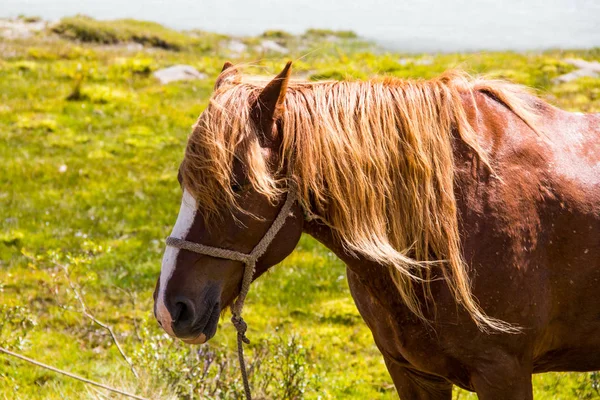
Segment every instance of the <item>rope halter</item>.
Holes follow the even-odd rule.
[[[241,316],[244,303],[250,287],[255,270],[257,260],[264,254],[275,237],[285,223],[293,205],[298,199],[296,190],[293,185],[288,191],[285,202],[272,224],[263,237],[250,253],[247,254],[232,250],[209,246],[169,236],[166,240],[166,245],[217,258],[225,259],[241,262],[245,264],[240,293],[233,305],[231,306],[232,316],[231,320],[237,331],[238,355],[243,381],[246,400],[251,400],[251,395],[243,352],[243,343],[249,344],[249,340],[246,336],[247,325]]]

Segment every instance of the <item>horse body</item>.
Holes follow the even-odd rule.
[[[600,115],[579,115],[561,111],[510,85],[443,77],[429,82],[398,81],[349,84],[298,84],[288,89],[289,66],[266,86],[242,84],[231,64],[226,64],[217,84],[213,101],[194,129],[180,170],[185,197],[193,196],[193,207],[218,216],[216,225],[194,210],[174,230],[175,239],[245,253],[250,252],[266,233],[284,203],[281,186],[295,184],[301,200],[256,265],[255,279],[291,252],[303,231],[316,238],[346,262],[350,290],[358,309],[370,330],[402,399],[451,400],[453,384],[476,392],[481,400],[532,399],[531,373],[551,371],[588,371],[600,368]],[[236,261],[169,247],[155,293],[157,318],[168,333],[191,343],[203,343],[216,333],[218,313],[238,296],[244,268]],[[303,213],[316,213],[317,219],[303,220]]]
[[[334,251],[346,262],[351,293],[385,360],[401,398],[416,399],[451,399],[451,383],[478,393],[480,398],[532,399],[530,373],[554,371],[587,371],[600,369],[600,126],[600,116],[570,114],[539,102],[542,123],[538,125],[542,135],[534,132],[513,113],[493,98],[480,93],[476,95],[478,113],[487,117],[478,120],[471,98],[464,99],[472,123],[476,128],[483,148],[487,149],[498,178],[475,166],[471,151],[455,137],[456,195],[461,225],[463,255],[473,272],[473,293],[488,314],[522,327],[522,333],[513,335],[486,334],[477,329],[467,314],[458,309],[447,285],[435,281],[430,286],[437,303],[429,316],[434,320],[435,329],[414,316],[393,292],[392,278],[381,271],[381,266],[347,253],[328,228],[317,224],[307,224],[305,231]]]

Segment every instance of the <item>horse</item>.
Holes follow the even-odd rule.
[[[312,82],[291,79],[291,62],[272,80],[243,75],[240,68],[226,62],[216,82],[210,101],[192,130],[178,174],[183,193],[181,208],[167,245],[154,295],[156,320],[168,334],[191,344],[204,343],[215,335],[220,314],[233,303],[238,314],[250,283],[292,253],[302,233],[310,234],[345,262],[350,292],[361,315],[370,330],[401,399],[451,400],[453,384],[476,393],[481,400],[533,399],[531,374],[552,371],[593,371],[600,367],[600,115],[569,113],[548,104],[523,87],[503,81],[472,77],[459,71],[449,71],[431,80],[402,80],[388,77],[369,80]]]

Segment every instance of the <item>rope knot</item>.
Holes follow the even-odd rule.
[[[240,315],[233,315],[231,319],[231,321],[236,329],[240,338],[244,343],[249,344],[250,342],[246,335],[247,328],[247,324]]]

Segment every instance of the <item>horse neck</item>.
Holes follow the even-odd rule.
[[[364,277],[365,281],[371,282],[374,275],[385,275],[386,269],[362,256],[350,253],[334,232],[335,227],[331,227],[321,222],[316,218],[304,223],[304,232],[312,236],[334,253],[346,264],[348,268],[360,278]],[[459,137],[458,133],[453,132],[451,140],[453,141],[453,156],[458,167],[454,172],[463,184],[470,185],[478,181],[490,179],[490,171],[476,156],[474,150]],[[475,103],[477,101],[472,95],[464,94],[461,99],[466,112],[468,121],[474,129],[484,131],[483,145],[486,145],[493,141],[490,134],[490,129],[487,125],[487,121],[481,121],[478,117],[478,108]],[[463,202],[462,198],[457,195],[457,202]]]

